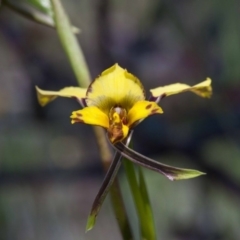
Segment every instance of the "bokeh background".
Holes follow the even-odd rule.
[[[207,1],[195,0],[80,0],[62,0],[65,7],[74,25],[80,28],[82,32],[78,36],[90,68],[93,79],[116,62],[140,78],[147,91],[157,86],[179,82],[194,84],[204,80],[208,77],[212,77],[214,94],[210,100],[200,98],[190,92],[166,98],[160,103],[164,111],[164,115],[148,118],[137,127],[134,136],[134,147],[141,153],[167,164],[204,171],[207,175],[193,180],[173,182],[150,170],[144,170],[153,207],[158,239],[171,240],[240,240],[240,133],[239,129],[240,121],[240,27],[240,1],[211,0]],[[117,224],[113,214],[109,198],[105,201],[94,229],[85,235],[85,225],[91,205],[104,177],[96,141],[91,127],[79,124],[70,125],[69,114],[80,107],[73,99],[58,99],[44,108],[38,105],[34,86],[37,85],[43,89],[56,90],[66,86],[77,85],[76,80],[61,46],[55,30],[35,23],[17,14],[6,7],[1,7],[0,12],[0,240],[92,240],[121,239]],[[138,240],[137,219],[131,196],[124,173],[120,170],[119,177],[136,238]]]

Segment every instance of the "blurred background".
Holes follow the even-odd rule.
[[[140,79],[145,87],[147,94],[151,88],[178,82],[196,84],[208,77],[212,77],[214,94],[211,99],[203,99],[191,93],[185,93],[164,99],[160,104],[164,111],[162,115],[148,118],[137,127],[133,138],[135,149],[141,153],[164,163],[180,167],[193,168],[207,173],[206,176],[187,181],[171,182],[161,175],[149,170],[144,170],[153,207],[158,239],[171,240],[240,240],[240,107],[240,65],[240,1],[212,0],[208,1],[194,0],[80,0],[61,0],[73,23],[82,30],[78,37],[81,44],[94,79],[105,69],[117,62]],[[57,90],[67,86],[76,86],[77,82],[61,46],[55,30],[30,21],[5,6],[1,6],[0,13],[0,240],[102,240],[111,239],[120,240],[121,236],[108,198],[104,203],[94,229],[85,235],[86,220],[92,203],[104,177],[97,144],[91,126],[79,124],[71,125],[69,119],[71,111],[79,109],[79,104],[72,99],[58,99],[44,108],[39,107],[34,86],[38,85],[42,89]],[[124,173],[120,170],[119,177],[125,197],[128,212],[132,219],[135,236],[138,240],[138,223],[133,203]]]

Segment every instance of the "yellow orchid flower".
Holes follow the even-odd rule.
[[[211,85],[211,81],[209,78],[205,81],[193,86],[178,83],[163,87],[159,87],[155,89],[150,90],[152,97],[149,102],[145,98],[145,91],[140,81],[133,75],[116,64],[103,72],[100,76],[93,81],[87,89],[76,87],[67,87],[59,91],[46,91],[36,87],[38,96],[39,103],[43,106],[58,97],[75,97],[83,104],[84,108],[80,110],[72,112],[71,119],[71,123],[84,123],[92,125],[97,125],[107,129],[109,140],[114,144],[121,141],[127,137],[129,133],[129,129],[133,128],[138,122],[153,114],[159,114],[164,113],[162,109],[154,100],[158,100],[163,97],[187,91],[191,91],[202,97],[210,97],[212,92]]]
[[[209,78],[202,82],[193,86],[185,85],[187,84],[178,83],[156,88],[150,90],[151,96],[149,100],[145,100],[145,91],[140,81],[133,75],[128,72],[116,64],[103,72],[100,76],[93,81],[88,88],[70,87],[63,88],[59,91],[46,91],[36,87],[39,103],[44,106],[53,100],[58,97],[74,97],[79,101],[83,109],[72,112],[71,119],[71,123],[84,123],[104,127],[107,131],[108,138],[110,142],[120,155],[126,157],[130,160],[140,165],[165,175],[168,179],[173,180],[187,179],[201,175],[201,172],[189,169],[178,168],[166,165],[150,159],[127,147],[126,141],[130,141],[133,127],[150,115],[163,113],[163,110],[158,106],[157,102],[167,96],[183,92],[190,91],[202,97],[210,97],[212,93],[211,83],[211,79]],[[120,157],[111,165],[107,174],[113,176],[118,172]],[[106,186],[109,184],[107,179]]]
[[[117,64],[103,72],[98,78],[93,81],[87,89],[76,87],[68,87],[64,88],[59,91],[46,91],[36,87],[38,100],[41,105],[44,106],[58,97],[63,97],[76,98],[82,104],[83,109],[72,112],[71,119],[71,123],[84,123],[92,125],[97,125],[107,129],[108,138],[110,142],[117,151],[110,166],[93,204],[87,223],[87,230],[89,230],[94,226],[96,218],[100,210],[102,204],[120,167],[122,155],[133,162],[162,174],[171,180],[177,180],[193,178],[205,174],[196,170],[173,167],[153,160],[129,148],[128,147],[133,132],[132,128],[141,121],[150,115],[163,113],[163,110],[157,104],[162,98],[183,92],[190,91],[202,97],[209,98],[212,93],[211,82],[210,78],[194,86],[178,83],[156,88],[150,90],[151,94],[150,99],[146,101],[144,88],[139,80],[133,75],[128,72]]]

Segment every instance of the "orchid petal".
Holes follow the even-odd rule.
[[[87,124],[100,126],[106,128],[110,127],[109,126],[109,121],[108,116],[104,113],[98,108],[94,106],[90,107],[87,107],[77,111],[73,111],[71,116],[69,117],[72,119],[71,122],[73,124],[78,122]]]
[[[107,114],[112,107],[116,105],[120,106],[128,111],[132,107],[134,103],[145,99],[144,89],[140,81],[133,75],[129,73],[125,69],[121,68],[117,63],[115,65],[106,70],[96,79],[92,83],[89,87],[87,94],[86,101],[88,106],[96,106],[98,107]]]
[[[145,101],[137,101],[129,111],[128,114],[128,126],[131,127],[134,123],[151,115],[155,114],[159,114],[163,113],[163,111],[155,102]]]
[[[190,91],[202,97],[208,98],[211,97],[212,93],[211,80],[212,79],[208,78],[206,80],[200,83],[193,86],[190,86],[186,84],[178,83],[173,84],[149,90],[152,93],[153,97],[163,97],[172,95],[188,91]]]
[[[96,221],[96,218],[106,197],[115,178],[121,165],[121,159],[122,157],[120,153],[116,152],[113,160],[106,174],[101,186],[93,203],[90,213],[88,217],[87,223],[86,230],[87,231],[91,230],[94,226]]]
[[[85,98],[87,89],[78,87],[67,87],[62,89],[58,91],[51,91],[43,90],[39,88],[36,85],[37,97],[39,102],[41,106],[44,106],[58,97],[69,97],[67,98],[75,97],[78,99],[80,99]]]
[[[135,163],[147,168],[158,172],[162,174],[168,178],[170,180],[179,180],[193,178],[202,175],[206,174],[204,173],[196,170],[180,168],[174,167],[160,163],[152,159],[140,154],[124,145],[121,141],[113,145],[112,146],[124,156]]]
[[[110,189],[115,179],[122,162],[122,155],[118,152],[116,151],[112,162],[105,176],[101,186],[96,197],[94,201],[89,215],[86,228],[86,232],[90,230],[94,227],[96,219],[104,200]],[[130,145],[129,144],[131,140],[133,131],[130,131],[126,141],[126,145]]]

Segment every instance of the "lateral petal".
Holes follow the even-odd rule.
[[[195,170],[191,169],[187,169],[175,167],[169,165],[163,164],[145,156],[131,149],[125,145],[121,142],[119,142],[115,144],[112,144],[113,147],[125,157],[129,160],[135,163],[152,170],[160,173],[167,177],[170,181],[177,180],[181,180],[185,179],[194,178],[205,174],[205,173]]]
[[[127,117],[128,121],[127,125],[130,127],[136,122],[149,116],[155,114],[159,114],[163,113],[163,111],[161,107],[159,107],[157,103],[148,101],[137,101],[129,111]]]
[[[43,90],[39,88],[36,85],[37,96],[39,103],[41,106],[45,106],[46,105],[53,100],[58,97],[69,97],[67,98],[75,97],[79,99],[85,98],[87,89],[78,87],[66,87],[58,91],[51,91]]]
[[[152,93],[153,97],[163,97],[188,91],[194,92],[196,94],[202,97],[208,98],[211,97],[212,93],[211,80],[212,79],[208,78],[206,80],[200,83],[193,86],[190,86],[186,84],[178,83],[173,84],[149,90]]]
[[[91,211],[88,217],[87,223],[86,230],[87,231],[91,230],[94,226],[96,221],[96,219],[103,203],[115,179],[119,169],[121,165],[121,160],[122,156],[120,153],[116,152],[112,162],[105,176],[101,186],[98,192],[92,205]]]
[[[98,108],[94,106],[90,106],[92,107],[86,107],[82,109],[77,111],[73,111],[71,117],[70,115],[71,121],[72,125],[73,124],[78,122],[87,124],[100,126],[106,128],[110,127],[109,126],[109,120],[108,116],[104,113]]]

